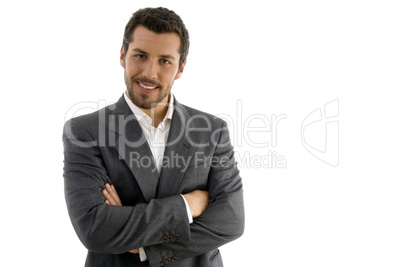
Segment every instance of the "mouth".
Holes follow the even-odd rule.
[[[137,81],[136,84],[137,84],[139,89],[141,93],[146,94],[152,94],[158,91],[159,87],[155,85],[151,84],[149,84]]]

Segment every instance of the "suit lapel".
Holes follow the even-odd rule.
[[[196,147],[189,142],[190,139],[193,144],[199,142],[195,131],[191,131],[190,129],[195,128],[194,124],[191,120],[189,126],[188,124],[190,116],[184,106],[179,103],[175,98],[174,105],[174,112],[169,132],[167,143],[164,154],[157,192],[157,197],[160,198],[168,197],[178,193],[177,191],[187,167],[194,153]]]
[[[139,124],[135,116],[125,101],[124,96],[123,95],[115,105],[112,115],[109,119],[109,128],[116,136],[115,143],[120,157],[128,166],[137,181],[146,201],[148,202],[156,197],[156,192],[158,184],[158,173],[151,150]]]

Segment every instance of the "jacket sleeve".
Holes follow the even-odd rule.
[[[154,199],[147,203],[138,204],[134,206],[110,206],[104,203],[104,198],[101,191],[106,183],[111,183],[107,173],[100,149],[95,138],[78,122],[73,119],[65,124],[63,133],[64,155],[64,169],[65,195],[68,212],[74,228],[80,240],[88,250],[99,253],[115,254],[123,253],[136,248],[160,244],[166,242],[166,233],[173,233],[183,239],[189,239],[190,230],[185,205],[181,196],[177,195],[161,199]]]
[[[199,217],[195,218],[193,223],[190,226],[190,239],[179,239],[173,242],[149,246],[144,248],[147,255],[150,266],[158,266],[163,265],[173,260],[177,261],[202,254],[217,248],[240,237],[244,231],[244,222],[245,218],[244,211],[242,183],[234,156],[233,148],[230,142],[229,134],[225,122],[223,122],[219,139],[217,143],[208,178],[208,190],[210,198],[210,202],[207,208]]]

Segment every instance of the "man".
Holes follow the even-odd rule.
[[[172,11],[164,8],[147,8],[136,11],[126,26],[120,58],[127,89],[118,102],[97,112],[72,119],[65,124],[63,136],[65,158],[64,162],[65,196],[70,217],[77,235],[88,250],[86,266],[194,266],[223,266],[218,247],[241,236],[244,229],[244,216],[242,186],[226,124],[223,120],[180,104],[171,93],[173,82],[183,74],[189,47],[189,35],[180,17]]]

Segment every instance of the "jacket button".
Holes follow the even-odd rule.
[[[171,235],[168,236],[169,241],[171,241],[175,238]]]
[[[161,238],[162,243],[163,242],[167,242],[168,241],[168,237],[164,236]]]
[[[170,263],[171,262],[171,258],[167,258],[165,261],[167,262],[165,263]]]
[[[173,261],[176,261],[177,260],[176,256],[174,256],[170,259]]]
[[[165,260],[162,260],[160,263],[161,267],[162,266],[166,263]]]
[[[179,234],[176,234],[173,236],[174,240],[180,239],[179,238]]]

